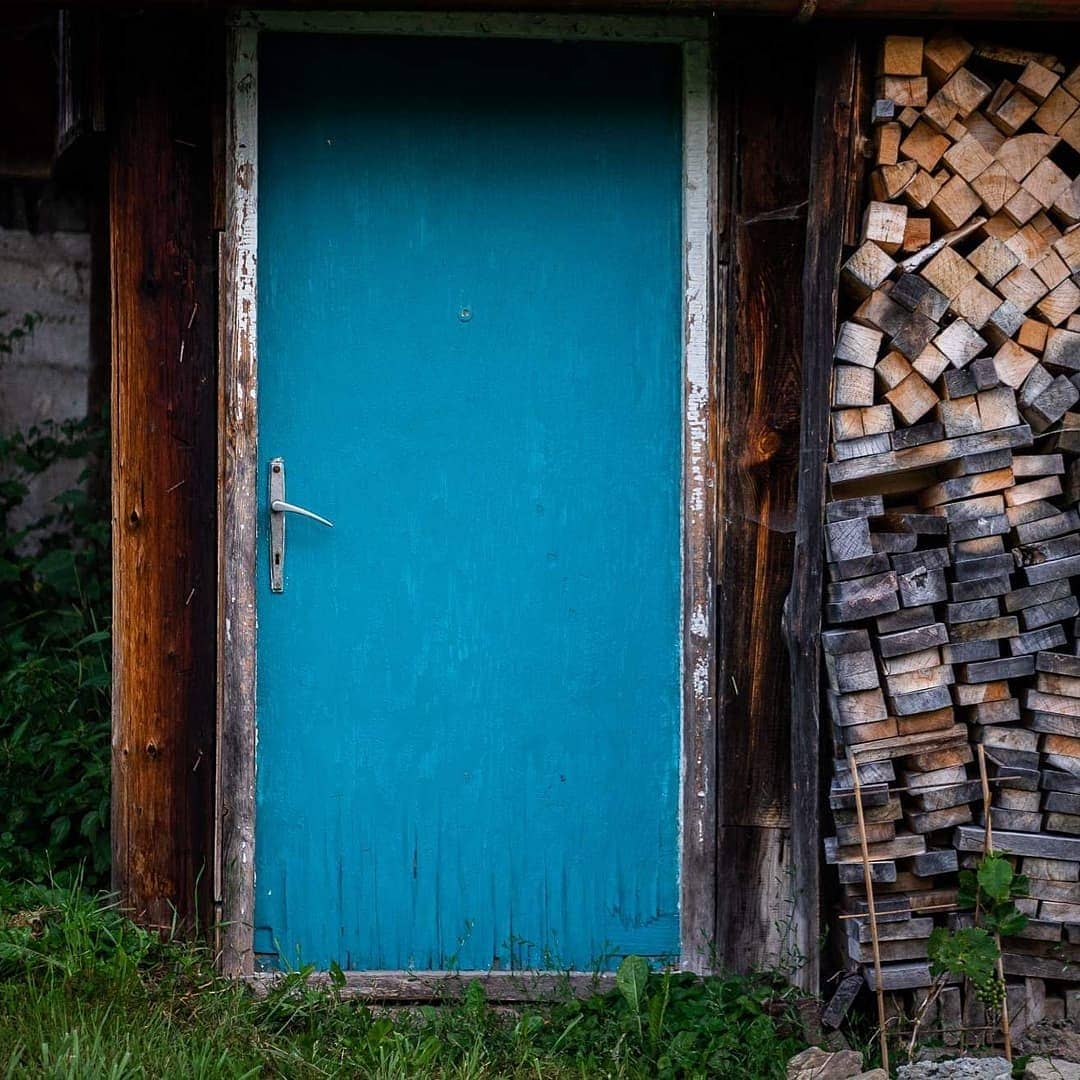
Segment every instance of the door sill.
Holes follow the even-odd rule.
[[[481,984],[489,1001],[506,1003],[583,998],[615,989],[615,973],[512,971],[346,971],[338,992],[341,996],[378,1002],[425,1003],[460,999],[471,984],[477,981]],[[244,976],[258,997],[265,996],[286,976],[282,973],[266,972]],[[329,972],[313,972],[306,980],[308,987],[331,989],[334,983]]]

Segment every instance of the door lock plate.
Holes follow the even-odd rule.
[[[275,512],[272,508],[275,501],[283,501],[285,496],[285,470],[283,458],[274,458],[269,463],[269,479],[268,504],[270,523],[270,585],[272,593],[282,593],[284,589],[285,526],[285,512]]]

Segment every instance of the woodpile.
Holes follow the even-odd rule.
[[[1080,963],[1080,610],[1080,157],[1080,69],[1049,56],[942,36],[889,36],[882,43],[872,121],[872,171],[859,244],[841,268],[846,319],[838,327],[833,375],[832,447],[826,520],[828,577],[823,648],[836,760],[829,798],[834,824],[825,859],[837,867],[843,898],[842,936],[851,962],[890,992],[929,986],[927,943],[932,928],[957,921],[957,871],[974,865],[987,845],[1011,855],[1032,886],[1019,905],[1032,919],[1022,936],[1002,943],[1014,1029],[1079,1003]],[[940,999],[942,1023],[978,1026],[977,1006],[955,987]]]

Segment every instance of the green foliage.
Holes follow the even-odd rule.
[[[991,1007],[1001,1007],[1006,988],[996,972],[1000,951],[997,937],[1015,935],[1027,925],[1027,917],[1016,908],[1015,899],[1028,894],[1028,878],[1016,873],[1008,860],[1002,855],[988,852],[981,860],[976,871],[964,870],[959,873],[958,903],[960,907],[974,908],[974,925],[952,931],[939,927],[932,932],[928,947],[931,973],[935,978],[951,975],[969,979],[983,1003]]]
[[[523,1077],[703,1078],[765,1080],[783,1077],[786,1059],[803,1048],[792,989],[768,978],[697,978],[688,974],[651,972],[639,957],[625,959],[615,992],[510,1010],[489,1004],[479,981],[468,986],[461,999],[434,1006],[381,1010],[344,998],[344,974],[332,968],[326,990],[309,985],[309,969],[287,973],[263,998],[215,974],[206,949],[162,940],[133,926],[113,908],[76,886],[0,886],[0,1077],[238,1078],[243,1077]]]
[[[89,883],[103,882],[109,866],[108,830],[110,635],[109,517],[103,494],[95,494],[91,469],[83,473],[77,488],[58,494],[44,517],[16,528],[14,523],[34,481],[59,462],[86,459],[100,468],[106,452],[106,435],[101,425],[85,421],[42,425],[0,440],[0,873],[0,878],[44,878],[50,869],[56,874],[75,872],[83,862]]]
[[[970,980],[978,986],[994,977],[999,950],[994,938],[984,929],[976,926],[950,931],[943,927],[937,927],[931,934],[929,945],[929,954],[931,958],[931,972],[934,976],[947,972]]]

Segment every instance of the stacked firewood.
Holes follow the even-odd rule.
[[[929,986],[928,939],[932,928],[957,920],[957,870],[975,865],[986,844],[987,810],[994,850],[1008,853],[1031,881],[1028,930],[1003,945],[1014,1029],[1080,1001],[1068,984],[1080,981],[1080,669],[1077,585],[1080,559],[1080,71],[1053,56],[979,44],[945,34],[932,38],[889,36],[883,41],[873,118],[873,168],[860,243],[841,268],[846,308],[835,346],[829,501],[826,507],[828,578],[823,646],[836,760],[830,795],[835,834],[826,840],[826,860],[838,867],[843,896],[843,936],[851,962],[874,984],[863,846],[870,861],[882,986],[891,991]],[[960,1018],[960,990],[942,996],[940,1008]],[[856,813],[856,774],[864,821]]]

